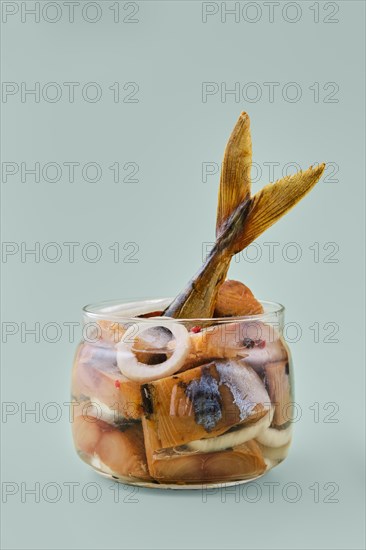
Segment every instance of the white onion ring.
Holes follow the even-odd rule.
[[[114,332],[118,333],[115,328],[116,324],[123,330],[125,324],[135,318],[137,322],[139,316],[149,314],[153,312],[158,312],[163,311],[172,303],[172,298],[163,298],[165,299],[160,299],[130,302],[123,304],[103,308],[101,312],[102,318],[100,320],[102,331],[112,330]],[[108,329],[108,324],[112,327]]]
[[[228,432],[216,437],[197,440],[187,443],[188,447],[193,450],[203,452],[212,452],[221,451],[231,447],[235,447],[241,445],[246,442],[257,437],[257,435],[270,426],[273,416],[274,408],[272,407],[267,414],[255,423],[232,432]]]
[[[156,323],[147,322],[135,323],[129,327],[116,346],[117,352],[117,364],[122,373],[129,379],[142,383],[157,380],[171,375],[178,371],[183,365],[190,351],[190,336],[185,326],[181,324],[158,319]],[[141,332],[156,327],[164,327],[171,331],[176,340],[176,344],[172,355],[165,361],[157,365],[149,365],[139,362],[132,350],[134,340]]]
[[[289,443],[291,439],[292,435],[292,424],[289,427],[283,430],[279,430],[274,428],[268,428],[260,433],[256,438],[258,442],[265,446],[272,447],[280,447],[285,445]]]
[[[126,305],[118,311],[118,315],[125,318],[137,317],[140,315],[148,314],[155,311],[163,311],[169,306],[173,299],[170,298],[166,299],[153,300],[144,302],[131,302],[128,308]]]

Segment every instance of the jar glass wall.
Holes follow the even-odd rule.
[[[125,483],[162,488],[197,488],[250,481],[261,476],[286,458],[292,437],[293,381],[291,355],[283,337],[284,307],[271,302],[262,302],[264,313],[256,316],[231,318],[178,320],[160,316],[172,299],[157,299],[124,303],[110,302],[88,306],[83,310],[84,320],[83,340],[77,348],[72,374],[73,437],[76,449],[80,457],[97,471]]]

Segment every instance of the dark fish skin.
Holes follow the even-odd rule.
[[[210,373],[207,369],[204,368],[200,379],[192,380],[185,389],[185,394],[193,404],[196,423],[202,425],[207,432],[210,432],[216,425],[222,417],[222,402],[217,381]]]

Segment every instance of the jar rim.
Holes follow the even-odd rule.
[[[143,306],[147,306],[146,313],[150,310],[151,312],[163,310],[175,299],[170,297],[168,298],[142,298],[109,300],[85,305],[82,309],[84,315],[93,320],[105,320],[119,322],[127,322],[152,323],[156,324],[156,317],[138,317],[145,312]],[[260,314],[242,316],[199,318],[182,318],[177,319],[168,317],[163,318],[168,322],[193,323],[199,324],[204,322],[227,323],[231,323],[237,321],[264,321],[270,317],[279,316],[284,313],[285,307],[281,304],[276,302],[264,300],[258,300],[263,306],[264,312]]]

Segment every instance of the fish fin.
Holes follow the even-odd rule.
[[[301,171],[293,175],[287,176],[275,182],[269,184],[255,194],[251,199],[251,204],[240,232],[238,232],[234,248],[236,254],[244,249],[292,208],[314,187],[322,175],[325,167],[324,162],[323,164],[308,168],[305,172]]]
[[[177,318],[208,317],[213,315],[216,297],[220,286],[224,281],[229,267],[231,257],[245,248],[286,213],[312,189],[320,178],[325,168],[325,163],[320,165],[284,178],[274,183],[270,183],[250,198],[245,198],[223,222],[221,232],[214,246],[205,263],[189,283],[185,290],[178,295],[169,307],[165,310],[164,315]]]
[[[221,170],[217,212],[216,233],[217,238],[221,233],[226,221],[236,208],[245,198],[250,196],[251,186],[252,145],[250,127],[250,119],[247,113],[242,112],[233,130],[225,149]]]
[[[242,233],[242,229],[249,211],[251,204],[250,198],[245,198],[232,213],[223,223],[223,227],[220,235],[202,267],[189,283],[184,292],[179,295],[163,314],[175,317],[179,316],[188,318],[196,316],[199,317],[213,317],[217,293],[221,285],[226,278],[234,248]]]
[[[181,292],[177,296],[164,312],[162,315],[177,318],[205,318],[213,316],[216,298],[219,288],[226,278],[230,263],[231,256],[225,253],[213,252],[208,257],[203,265],[196,275],[191,279],[185,289]]]

